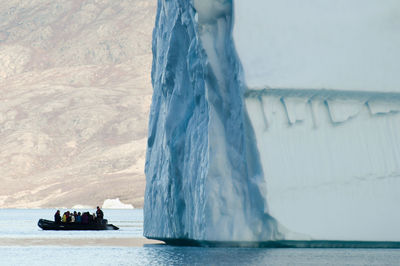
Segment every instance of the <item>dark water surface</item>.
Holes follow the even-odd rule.
[[[400,265],[400,254],[399,250],[381,249],[274,249],[252,248],[211,248],[189,247],[175,247],[160,245],[149,245],[142,247],[40,247],[0,247],[1,265],[117,265]]]

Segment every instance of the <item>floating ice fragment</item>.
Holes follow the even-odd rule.
[[[132,209],[134,208],[133,205],[129,204],[125,204],[120,201],[119,198],[115,198],[117,199],[106,199],[103,204],[102,207],[104,209]]]

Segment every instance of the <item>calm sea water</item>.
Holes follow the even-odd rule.
[[[84,232],[74,231],[70,232],[44,231],[37,227],[37,219],[42,218],[51,219],[55,210],[2,210],[0,212],[0,265],[135,265],[400,265],[400,250],[390,249],[293,249],[227,248],[174,247],[165,245],[146,245],[139,247],[109,246],[62,246],[53,243],[73,238],[88,239],[131,238],[142,238],[143,222],[142,210],[105,210],[106,218],[121,229],[117,231],[106,231]],[[34,244],[31,239],[48,239],[53,244],[43,246]],[[3,245],[7,241],[13,240],[12,245]]]

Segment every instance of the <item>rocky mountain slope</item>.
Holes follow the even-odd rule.
[[[36,0],[32,1],[10,0],[1,2],[0,10],[0,207],[71,207],[75,205],[100,205],[105,199],[119,197],[123,202],[132,204],[136,207],[142,206],[145,182],[144,170],[148,115],[152,92],[150,80],[151,58],[151,37],[156,7],[156,0]]]

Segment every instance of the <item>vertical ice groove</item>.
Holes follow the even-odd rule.
[[[313,101],[312,99],[308,99],[307,104],[308,107],[310,111],[312,122],[312,126],[315,130],[316,129],[318,125],[317,122],[315,113],[313,105]]]
[[[291,125],[297,123],[295,122],[300,122],[306,119],[307,114],[306,103],[308,100],[308,98],[294,97],[282,97],[281,99],[282,103],[284,106],[287,114],[288,120]]]
[[[257,98],[259,102],[261,112],[262,116],[263,122],[266,131],[268,128],[268,118],[264,108],[265,108],[265,106],[263,102],[263,98],[264,97],[261,96],[257,97]]]

